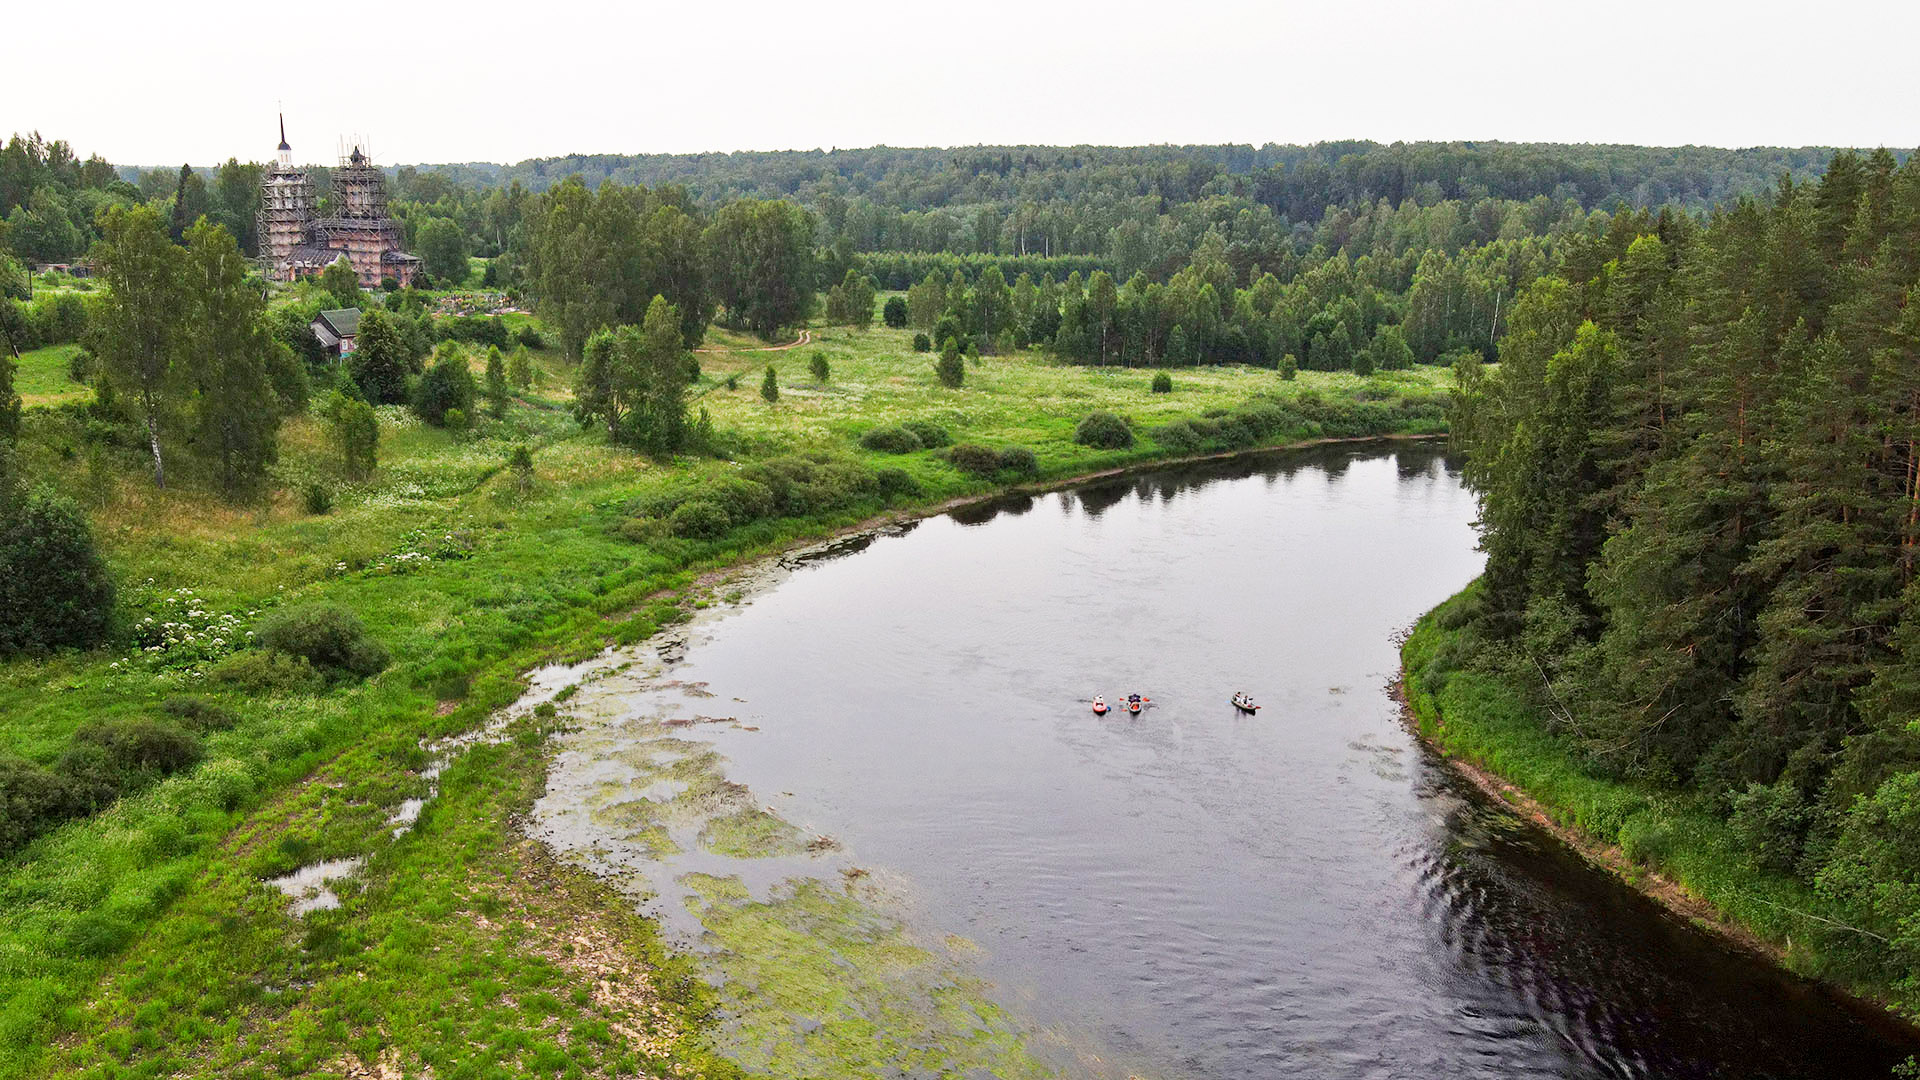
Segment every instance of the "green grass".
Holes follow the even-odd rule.
[[[207,494],[178,455],[168,490],[153,489],[137,444],[101,445],[61,410],[29,410],[22,446],[26,467],[86,504],[132,612],[185,588],[208,618],[231,614],[247,626],[277,604],[324,599],[354,609],[397,660],[371,682],[315,696],[251,697],[210,684],[205,657],[136,654],[125,645],[0,664],[0,750],[50,762],[84,721],[150,713],[168,695],[200,693],[234,708],[243,722],[208,738],[205,764],[51,834],[0,863],[0,1077],[59,1073],[145,1075],[344,1071],[339,1055],[434,1065],[438,1075],[488,1075],[477,1063],[490,1054],[509,1072],[575,1068],[587,1075],[653,1067],[630,1050],[676,1025],[699,1027],[697,998],[634,1038],[613,1032],[606,1008],[575,1001],[579,972],[542,968],[526,952],[554,927],[588,922],[619,928],[632,962],[673,970],[610,894],[578,881],[577,909],[552,910],[500,883],[533,860],[508,822],[543,777],[538,732],[457,765],[418,831],[395,842],[384,823],[387,807],[421,793],[419,740],[470,729],[519,694],[529,668],[643,637],[687,616],[695,576],[826,534],[883,510],[872,499],[812,518],[762,521],[709,543],[632,543],[615,529],[634,499],[723,465],[645,460],[581,431],[568,415],[570,368],[549,352],[541,381],[502,418],[460,435],[422,426],[398,409],[381,409],[380,469],[368,482],[345,482],[313,418],[286,423],[272,495],[256,505],[230,506]],[[855,440],[869,426],[922,417],[947,425],[955,439],[1033,448],[1048,479],[1168,457],[1149,437],[1122,452],[1073,445],[1072,426],[1094,408],[1127,415],[1138,429],[1271,395],[1425,392],[1445,386],[1446,372],[1425,370],[1366,380],[1311,372],[1285,384],[1271,371],[1231,368],[1174,371],[1174,394],[1149,394],[1150,371],[1061,367],[1036,354],[984,358],[958,391],[937,386],[928,355],[911,352],[911,331],[820,331],[816,344],[782,352],[703,352],[698,401],[740,459],[823,449],[910,471],[924,487],[918,507],[996,487],[960,474],[929,450],[900,456],[860,451]],[[371,861],[341,910],[299,923],[259,880],[317,858],[367,857]],[[769,822],[743,816],[711,839],[752,851],[792,842]],[[522,931],[474,929],[465,913],[483,902],[531,912]],[[503,470],[508,447],[535,446],[535,486],[522,494]],[[64,354],[42,349],[22,373],[38,394],[55,373],[67,393]],[[331,513],[307,514],[299,492],[314,482],[334,489]],[[777,363],[784,395],[771,407],[758,396],[758,373]],[[827,353],[833,375],[816,387],[806,365],[815,348]],[[705,1076],[727,1071],[687,1049],[671,1050]],[[716,331],[710,345],[744,350],[760,343]]]
[[[1801,881],[1756,866],[1729,826],[1696,795],[1603,776],[1590,769],[1572,741],[1547,729],[1544,716],[1508,678],[1463,662],[1476,646],[1462,617],[1479,587],[1475,584],[1420,619],[1401,650],[1406,696],[1422,734],[1443,751],[1485,768],[1529,795],[1558,823],[1578,829],[1599,842],[1617,847],[1636,865],[1662,874],[1712,906],[1723,918],[1779,948],[1788,967],[1809,976],[1839,979],[1819,946],[1819,926],[1807,917],[1841,918]],[[1913,1011],[1920,1002],[1890,986],[1855,986],[1851,989]]]
[[[23,406],[30,408],[85,400],[92,395],[87,386],[72,381],[69,375],[71,359],[82,347],[76,344],[65,344],[23,352],[18,360],[15,377],[15,390],[21,395]]]

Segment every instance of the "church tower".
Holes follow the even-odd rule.
[[[280,140],[275,161],[263,179],[257,226],[261,257],[277,265],[305,242],[308,227],[316,215],[316,200],[312,183],[306,173],[293,167],[291,150],[285,135],[284,114],[280,118]]]

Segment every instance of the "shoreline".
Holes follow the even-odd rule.
[[[1730,948],[1758,960],[1830,998],[1868,1023],[1884,1027],[1920,1044],[1920,1021],[1902,1014],[1892,1002],[1825,979],[1797,971],[1788,965],[1788,948],[1767,939],[1722,913],[1716,906],[1656,868],[1636,862],[1617,844],[1604,841],[1582,829],[1556,821],[1546,806],[1522,788],[1478,762],[1450,750],[1425,730],[1406,692],[1407,671],[1404,662],[1389,687],[1389,695],[1398,706],[1401,723],[1422,748],[1471,785],[1491,805],[1539,829],[1597,869]],[[1444,720],[1436,714],[1435,725],[1444,726]]]
[[[930,506],[889,510],[809,538],[797,540],[776,551],[762,552],[700,573],[685,587],[652,594],[645,601],[701,590],[740,572],[752,571],[821,546],[1016,496],[1039,496],[1103,480],[1115,479],[1171,468],[1337,445],[1377,443],[1420,443],[1447,439],[1446,432],[1434,433],[1394,433],[1346,437],[1320,437],[1302,441],[1176,457],[1149,458],[1094,472],[1014,484],[987,492],[957,496]],[[518,672],[523,676],[548,664],[543,664]],[[628,644],[638,645],[650,640],[651,636]],[[621,647],[619,642],[606,647]]]

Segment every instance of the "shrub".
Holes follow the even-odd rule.
[[[305,413],[311,394],[311,382],[306,365],[299,355],[282,343],[274,342],[265,352],[264,358],[268,378],[281,414],[289,416]]]
[[[232,728],[239,722],[239,717],[230,710],[201,698],[185,696],[176,696],[167,699],[160,704],[160,711],[178,720],[181,726],[191,731],[202,732],[225,730]]]
[[[304,658],[283,653],[252,650],[234,654],[216,663],[208,672],[211,680],[254,694],[276,694],[283,695],[317,693],[325,689],[327,678]]]
[[[533,368],[526,348],[523,344],[515,350],[508,364],[508,380],[511,385],[523,392],[529,390],[533,381]]]
[[[908,307],[904,298],[896,295],[888,298],[883,307],[883,321],[885,326],[895,329],[903,328],[907,325],[908,317]]]
[[[507,467],[513,476],[516,488],[524,493],[532,488],[534,480],[533,462],[530,448],[523,444],[518,444],[511,449],[507,461]]]
[[[1133,433],[1124,419],[1110,412],[1096,411],[1086,416],[1075,428],[1074,441],[1078,444],[1103,449],[1124,449],[1132,446],[1134,442]]]
[[[896,454],[910,453],[922,448],[923,444],[916,434],[903,425],[878,427],[865,432],[860,439],[860,444],[864,449]]]
[[[963,385],[965,374],[965,363],[960,351],[949,341],[941,356],[934,364],[937,379],[943,385],[950,388],[958,388]]]
[[[528,324],[521,327],[514,337],[515,344],[530,349],[541,349],[545,347],[545,342],[541,332],[532,325]]]
[[[993,449],[975,444],[959,444],[949,450],[947,456],[949,463],[958,470],[975,476],[989,476],[998,471],[1001,466],[1001,455]]]
[[[1020,476],[1029,477],[1038,476],[1039,468],[1037,458],[1033,451],[1025,447],[1014,446],[1003,449],[998,456],[999,469],[1013,472]]]
[[[776,403],[779,397],[779,388],[776,371],[772,365],[768,365],[761,387],[761,395],[769,404]]]
[[[1178,453],[1191,453],[1200,449],[1204,440],[1191,421],[1183,419],[1173,421],[1150,432],[1156,442],[1162,446]]]
[[[0,613],[0,656],[26,651],[95,645],[107,638],[115,599],[113,583],[86,518],[73,504],[44,490],[25,495],[12,488],[10,481],[0,474]]]
[[[319,669],[352,676],[368,677],[384,669],[390,660],[387,650],[373,639],[354,612],[337,605],[318,603],[279,609],[263,619],[256,633],[258,643],[265,649],[303,658]]]
[[[59,774],[11,755],[0,755],[0,853],[5,853],[21,847],[74,813],[76,809],[70,787]]]
[[[441,422],[445,429],[454,432],[465,431],[469,426],[467,413],[457,407],[446,411]]]
[[[856,461],[820,455],[815,457],[786,456],[767,460],[746,470],[747,478],[765,486],[771,495],[777,512],[784,516],[799,516],[841,508],[873,492],[874,476],[871,470]]]
[[[71,382],[84,384],[89,382],[98,369],[97,361],[93,353],[88,349],[83,347],[75,352],[69,360],[68,376]]]
[[[498,347],[489,347],[485,367],[485,393],[489,415],[496,419],[504,418],[510,402],[511,394],[505,359]]]
[[[449,413],[458,412],[462,429],[473,408],[476,394],[476,387],[465,352],[456,345],[444,348],[420,379],[414,393],[413,410],[430,425],[451,427]]]
[[[810,371],[816,383],[824,384],[828,381],[830,373],[830,365],[824,352],[815,351],[810,358]]]
[[[931,451],[951,443],[952,438],[945,428],[932,421],[900,421],[900,426],[914,433],[914,438],[920,439],[920,445]]]
[[[725,380],[725,386],[728,391],[737,391],[739,387],[739,373],[730,373]]]
[[[1280,378],[1284,381],[1291,381],[1296,378],[1298,370],[1298,362],[1294,354],[1288,353],[1283,356],[1278,367]]]
[[[377,414],[367,402],[335,392],[328,400],[322,411],[328,425],[330,440],[341,455],[344,471],[349,478],[363,479],[371,475],[376,466],[379,431]]]
[[[1162,371],[1155,374],[1151,382],[1151,392],[1158,394],[1172,393],[1172,382],[1170,376],[1167,372]]]
[[[912,343],[914,351],[920,353],[925,353],[930,351],[932,347],[932,342],[928,335],[923,332],[918,332],[914,335]]]
[[[170,774],[197,765],[202,753],[198,739],[175,726],[144,718],[92,721],[74,733],[54,769],[64,778],[73,799],[80,806],[97,810]]]
[[[682,504],[668,517],[668,526],[673,535],[685,538],[710,540],[719,538],[732,526],[728,512],[712,502],[704,499],[693,499]]]
[[[303,491],[303,501],[306,512],[311,515],[325,515],[333,508],[333,493],[327,485],[318,481],[308,482]]]
[[[902,496],[916,496],[921,494],[922,488],[918,481],[909,473],[903,469],[895,467],[889,467],[878,470],[875,475],[876,486],[883,497],[891,499]]]

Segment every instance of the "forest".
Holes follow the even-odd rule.
[[[1432,676],[1443,684],[1447,667],[1496,671],[1520,687],[1549,729],[1572,739],[1595,772],[1697,797],[1759,867],[1801,881],[1831,914],[1798,925],[1798,936],[1822,941],[1841,971],[1876,983],[1909,985],[1920,968],[1920,728],[1920,587],[1915,578],[1920,509],[1920,168],[1879,154],[1836,156],[1817,182],[1780,181],[1769,197],[1736,199],[1698,222],[1683,216],[1620,229],[1612,248],[1569,259],[1519,293],[1492,371],[1467,361],[1451,429],[1481,500],[1486,572],[1475,593],[1449,616],[1460,630]]]
[[[153,1062],[188,1072],[207,1053],[239,1069],[250,1047],[194,1013],[195,1002],[251,1000],[261,984],[367,1010],[420,991],[395,1041],[437,1048],[441,1012],[467,1010],[496,1043],[462,1045],[465,1064],[519,1051],[520,1020],[464,990],[472,972],[515,962],[504,945],[463,930],[423,986],[406,951],[383,952],[349,918],[373,910],[398,938],[433,934],[451,896],[515,857],[499,824],[537,794],[545,735],[559,722],[527,717],[448,787],[470,809],[405,883],[381,806],[422,795],[422,743],[477,724],[516,698],[526,670],[692,617],[699,575],[890,513],[1151,461],[1312,440],[1447,431],[1480,498],[1485,577],[1435,616],[1447,638],[1410,676],[1428,690],[1496,679],[1524,704],[1522,723],[1575,746],[1580,768],[1680,802],[1738,840],[1733,857],[1791,885],[1792,937],[1821,943],[1822,973],[1878,992],[1906,993],[1920,975],[1920,170],[1903,152],[1326,142],[1309,147],[874,149],[737,155],[583,157],[391,170],[392,196],[408,244],[425,261],[419,288],[365,288],[337,263],[310,281],[269,283],[255,260],[259,165],[116,167],[65,142],[18,134],[0,150],[0,688],[17,717],[0,742],[0,1076],[30,1074],[46,1060]],[[262,902],[260,882],[316,859],[373,857],[381,885],[287,935],[281,906]],[[338,1041],[327,1022],[274,1026],[262,1039],[301,1070]],[[568,995],[561,972],[516,970],[568,1023],[599,1023],[601,1002]],[[360,311],[356,349],[337,357],[308,328],[321,311]],[[543,1059],[640,1067],[591,1038],[541,1047]],[[246,949],[201,956],[207,926],[244,927]],[[1648,832],[1632,850],[1651,868],[1681,840]],[[103,972],[132,969],[128,992],[96,995]],[[29,268],[85,260],[85,277]],[[673,1014],[699,1028],[698,991]]]

